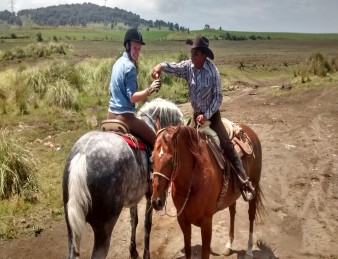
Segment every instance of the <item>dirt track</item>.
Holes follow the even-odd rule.
[[[338,149],[338,87],[325,88],[321,91],[310,91],[283,95],[277,98],[273,96],[273,92],[284,91],[269,86],[252,88],[250,84],[225,96],[221,114],[231,120],[243,122],[253,128],[260,138],[263,149],[263,170],[261,183],[266,199],[264,203],[267,213],[255,226],[254,233],[255,244],[259,239],[265,246],[254,246],[254,258],[338,258]],[[37,237],[28,237],[0,243],[0,258],[66,258],[67,240],[65,222],[51,222],[50,228]],[[175,218],[154,214],[151,238],[151,258],[184,258],[183,247],[183,237]],[[109,254],[109,258],[128,258],[129,237],[130,231],[128,210],[124,210],[114,230]],[[237,211],[234,246],[236,250],[229,258],[244,258],[248,234],[248,224],[247,205],[241,198],[237,203]],[[229,212],[225,210],[215,214],[213,225],[212,258],[225,258],[223,253],[227,239]],[[144,201],[139,205],[138,251],[142,257]],[[82,243],[82,258],[90,258],[92,242],[92,234],[88,226],[88,235]],[[198,258],[201,245],[200,230],[193,227],[193,253]],[[169,199],[168,214],[175,214]],[[189,105],[181,105],[182,111],[189,111]]]

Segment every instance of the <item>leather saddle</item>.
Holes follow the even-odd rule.
[[[253,150],[250,139],[237,122],[235,123],[225,118],[222,118],[222,121],[228,133],[230,139],[234,145],[234,147],[240,158],[244,156],[249,156],[254,155]],[[219,139],[215,131],[210,128],[210,121],[205,121],[204,124],[199,127],[198,131],[205,135],[208,143],[221,169],[225,169],[225,162]],[[191,119],[189,126],[196,127],[194,122]]]
[[[115,119],[106,119],[108,120],[103,120],[100,126],[101,131],[109,132],[113,132],[117,134],[127,142],[129,146],[135,149],[145,150],[147,149],[145,143],[139,138],[131,134],[129,128],[127,124],[119,120]]]

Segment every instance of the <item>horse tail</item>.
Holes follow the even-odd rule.
[[[262,219],[263,215],[267,214],[267,212],[264,206],[263,201],[264,200],[266,200],[263,192],[262,191],[261,184],[260,186],[259,182],[255,189],[256,195],[256,209],[259,219]]]
[[[69,180],[68,187],[69,199],[67,204],[68,218],[69,224],[72,231],[73,244],[77,252],[79,251],[80,241],[86,227],[86,216],[90,207],[92,202],[90,193],[87,184],[87,166],[86,155],[81,153],[77,153],[73,158],[70,163],[69,170]]]

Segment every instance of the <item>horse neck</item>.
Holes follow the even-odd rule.
[[[195,156],[194,156],[189,148],[189,145],[185,141],[181,139],[177,144],[178,148],[175,148],[178,152],[177,156],[175,160],[176,168],[172,182],[176,190],[181,193],[187,193],[196,180],[200,177],[203,177],[199,173],[200,170],[198,168],[199,166]]]

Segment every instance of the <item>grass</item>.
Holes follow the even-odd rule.
[[[39,187],[38,192],[32,192],[36,198],[34,202],[26,200],[18,194],[0,202],[0,239],[15,238],[25,234],[33,234],[44,229],[50,220],[63,220],[63,210],[61,185],[64,164],[70,150],[78,138],[90,130],[99,128],[92,123],[93,119],[99,122],[105,119],[109,97],[108,89],[112,65],[123,49],[121,41],[124,31],[113,31],[76,28],[38,28],[23,30],[19,33],[30,35],[29,39],[19,39],[15,41],[0,43],[1,51],[12,49],[18,46],[24,47],[34,41],[36,33],[40,30],[45,41],[55,36],[63,39],[73,46],[73,52],[61,58],[47,57],[4,61],[0,61],[0,129],[10,131],[11,135],[6,141],[20,139],[21,146],[40,162],[34,175]],[[321,35],[314,40],[305,38],[274,40],[236,42],[216,40],[211,41],[210,45],[215,54],[215,62],[221,74],[224,88],[231,85],[238,80],[254,81],[259,80],[271,82],[280,78],[296,85],[291,91],[301,91],[334,85],[338,80],[336,73],[323,78],[311,77],[311,81],[304,84],[298,75],[294,77],[294,72],[309,57],[314,53],[321,53],[324,57],[337,59],[338,39],[321,39]],[[150,72],[152,67],[163,60],[176,61],[188,56],[189,52],[183,40],[196,34],[215,33],[219,32],[194,31],[189,34],[174,34],[168,31],[145,31],[143,35],[147,44],[143,47],[139,62],[139,84],[142,89],[150,84]],[[160,91],[151,97],[161,96],[179,102],[187,101],[187,87],[185,82],[163,75],[163,85]],[[106,40],[106,34],[110,35]]]

